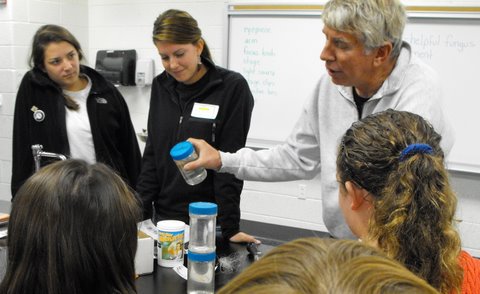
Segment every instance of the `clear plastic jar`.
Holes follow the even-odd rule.
[[[215,252],[208,253],[202,254],[189,251],[188,256],[188,268],[187,289],[187,293],[192,294],[213,294],[215,289],[215,259],[216,255]]]
[[[217,209],[217,204],[208,202],[194,202],[189,204],[190,229],[189,250],[198,253],[202,253],[215,252],[216,223]]]
[[[182,142],[178,143],[171,149],[170,154],[177,166],[179,170],[186,182],[190,185],[195,185],[201,183],[207,176],[207,171],[203,168],[199,168],[195,170],[189,171],[185,171],[183,167],[187,163],[196,160],[198,156],[192,144],[186,140]]]

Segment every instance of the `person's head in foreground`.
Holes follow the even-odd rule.
[[[222,294],[236,293],[253,294],[280,293],[284,294],[363,293],[377,294],[382,293],[439,293],[427,283],[409,271],[396,261],[387,257],[381,252],[372,247],[357,241],[313,238],[302,238],[281,245],[273,249],[241,273],[217,293]]]
[[[444,155],[440,145],[441,137],[428,122],[418,115],[402,111],[387,110],[366,117],[352,125],[345,134],[340,145],[337,160],[337,177],[340,187],[339,198],[340,206],[348,224],[354,234],[364,241],[381,249],[389,256],[401,262],[410,270],[427,281],[440,292],[447,293],[460,287],[462,280],[462,270],[457,260],[461,249],[459,235],[454,226],[454,217],[457,200],[450,186],[448,175],[444,162]]]
[[[20,188],[13,202],[9,224],[7,268],[5,277],[0,286],[0,293],[47,293],[51,294],[110,293],[136,293],[134,281],[135,277],[134,260],[137,244],[137,222],[140,218],[140,209],[137,201],[132,192],[119,176],[106,166],[101,163],[90,165],[80,160],[67,160],[50,164],[31,176]]]

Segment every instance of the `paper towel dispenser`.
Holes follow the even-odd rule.
[[[99,50],[97,53],[96,60],[95,69],[109,81],[116,85],[120,84],[126,86],[135,85],[135,69],[137,56],[136,54],[136,50]]]

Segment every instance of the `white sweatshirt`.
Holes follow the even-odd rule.
[[[323,220],[330,233],[339,238],[354,238],[343,217],[338,204],[338,184],[336,180],[336,160],[338,144],[346,131],[358,118],[358,113],[352,92],[354,88],[334,85],[328,75],[323,75],[304,106],[300,117],[285,143],[266,150],[254,151],[245,147],[234,153],[221,153],[222,166],[220,172],[232,173],[239,179],[258,181],[287,181],[312,178],[320,171],[322,192]],[[404,42],[401,52],[394,69],[378,91],[363,106],[363,116],[389,109],[408,111],[421,115],[433,125],[436,131],[442,135],[442,147],[446,155],[451,150],[454,140],[453,131],[442,110],[441,91],[436,73],[418,58],[413,55],[409,44]]]

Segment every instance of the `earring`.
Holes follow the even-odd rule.
[[[198,65],[201,65],[202,64],[201,57],[199,54],[198,59]]]

